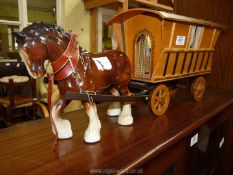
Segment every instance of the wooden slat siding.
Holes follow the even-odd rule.
[[[202,55],[201,63],[199,69],[200,72],[204,61],[205,53],[204,51],[203,53],[203,57]]]
[[[201,63],[199,67],[199,71],[203,71],[204,70],[203,67],[204,62],[205,64],[205,59],[206,51],[202,51],[202,54]]]
[[[161,77],[165,76],[163,75],[165,67],[166,61],[166,59],[168,52],[166,52],[162,51],[160,54],[159,58],[157,60],[157,65],[153,68],[152,79],[153,80],[158,78],[156,77]]]
[[[208,51],[205,51],[204,54],[204,58],[201,70],[205,70],[205,66],[207,62],[208,55]]]
[[[188,52],[186,57],[186,61],[184,66],[183,73],[186,74],[188,73],[188,69],[191,58],[191,56],[192,52]]]
[[[168,63],[167,67],[166,76],[168,75],[172,75],[175,62],[176,57],[176,53],[178,52],[170,52],[169,60]]]
[[[180,74],[181,71],[184,58],[185,52],[179,52],[179,56],[178,59],[175,73],[176,75]]]
[[[179,56],[179,52],[177,52],[176,55],[175,61],[172,74],[174,75],[176,71],[177,64]]]
[[[172,24],[172,30],[170,38],[169,48],[173,47],[172,46],[172,42],[174,37],[174,33],[176,25],[176,23],[174,21]]]
[[[214,29],[212,28],[205,27],[203,31],[203,35],[202,40],[200,44],[200,48],[210,48],[210,45],[212,41],[213,37]]]
[[[166,61],[164,69],[163,76],[165,76],[167,71],[168,61],[169,63],[170,52],[167,53]]]
[[[212,48],[214,40],[216,33],[216,28],[215,30],[214,28],[212,37],[209,48]]]
[[[199,52],[197,52],[197,55],[196,60],[194,65],[193,72],[195,72],[198,60],[199,54]]]
[[[192,73],[194,69],[195,64],[194,63],[196,62],[198,54],[197,55],[198,51],[194,51],[194,54],[192,62],[190,69],[190,73]]]
[[[165,49],[162,53],[165,54],[163,61],[164,59],[164,66],[162,76],[169,77],[173,76],[175,77],[181,75],[193,75],[199,72],[204,71],[206,70],[205,67],[209,68],[207,70],[211,70],[211,67],[212,61],[207,63],[207,54],[211,52],[212,54],[215,50],[206,48],[207,49],[198,49],[194,50],[186,49],[188,50],[178,49]],[[156,80],[160,77],[157,76],[153,76],[153,79]]]
[[[184,68],[186,61],[187,56],[187,52],[185,52],[183,61],[181,70],[180,74],[183,74]]]
[[[190,37],[191,32],[192,28],[192,25],[189,25],[189,30],[186,42],[185,48],[188,48]]]
[[[205,70],[207,70],[207,67],[209,62],[210,54],[212,52],[208,52],[208,55],[205,67]]]
[[[197,52],[199,53],[198,56],[197,62],[195,70],[195,72],[198,72],[199,70],[199,68],[201,64],[201,60],[203,56],[203,52]]]
[[[214,48],[220,34],[220,31],[216,29],[215,30],[215,34],[213,40],[211,44],[211,48]]]
[[[191,58],[187,72],[188,73],[190,73],[190,69],[193,61],[194,52],[191,53]]]

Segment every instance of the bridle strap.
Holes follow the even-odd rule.
[[[47,99],[49,110],[49,114],[51,123],[55,133],[55,140],[53,145],[52,148],[54,151],[56,144],[57,146],[58,140],[58,131],[52,115],[52,96],[53,90],[54,80],[54,76],[48,73],[47,75],[48,79],[48,95]]]
[[[71,42],[69,42],[67,47],[63,54],[61,56],[51,63],[51,64],[53,68],[54,74],[55,74],[61,70],[64,65],[67,61],[67,59],[75,46],[76,42],[76,41],[72,35],[70,41]]]
[[[58,81],[62,80],[66,78],[73,73],[73,67],[76,67],[78,63],[79,55],[79,46],[77,43],[76,38],[80,35],[75,34],[71,34],[71,38],[66,49],[62,55],[57,59],[53,62],[51,64],[53,68],[54,80]]]

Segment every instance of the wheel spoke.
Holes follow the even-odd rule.
[[[156,100],[155,105],[156,110],[159,104],[159,101],[157,101]]]
[[[161,97],[162,94],[162,90],[159,90],[158,92],[158,96]]]
[[[167,92],[164,91],[161,97],[164,98],[166,95],[167,97]]]
[[[162,108],[162,104],[159,103],[158,108],[158,109],[160,112]]]
[[[203,88],[203,84],[200,84],[199,87],[202,91]]]
[[[197,96],[198,96],[199,92],[199,90],[197,88],[194,92],[194,95]]]
[[[159,100],[161,98],[159,96],[155,96],[155,100]]]

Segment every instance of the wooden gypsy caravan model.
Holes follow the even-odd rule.
[[[166,12],[137,8],[135,9],[127,10],[115,16],[110,20],[109,24],[120,23],[121,25],[121,30],[116,31],[119,45],[122,49],[129,57],[132,69],[132,74],[133,86],[143,89],[146,91],[150,92],[150,100],[149,104],[154,114],[159,116],[165,113],[168,107],[170,100],[170,91],[168,87],[170,82],[174,80],[190,77],[189,79],[192,79],[191,92],[195,101],[199,101],[203,97],[206,87],[204,75],[209,74],[211,71],[214,48],[220,33],[224,26],[211,22]]]

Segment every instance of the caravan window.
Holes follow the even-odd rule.
[[[189,39],[189,43],[188,48],[192,48],[196,49],[199,48],[200,42],[204,27],[198,26],[191,26],[191,31]]]

